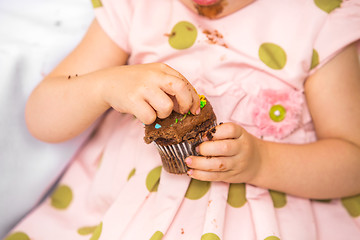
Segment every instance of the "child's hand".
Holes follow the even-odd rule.
[[[116,110],[120,112],[133,114],[141,121],[145,124],[151,124],[157,117],[162,118],[166,118],[174,110],[182,114],[186,113],[190,110],[194,115],[200,113],[200,101],[197,93],[188,81],[178,72],[167,65],[160,63],[123,66],[110,69],[106,72],[109,74],[103,84],[103,100]]]
[[[198,152],[203,156],[190,156],[185,161],[190,169],[188,173],[190,177],[205,181],[222,181],[234,183],[249,182],[255,177],[259,170],[261,163],[260,151],[261,145],[261,141],[247,132],[239,125],[232,123],[223,123],[225,124],[218,125],[212,139],[204,142],[198,146]]]

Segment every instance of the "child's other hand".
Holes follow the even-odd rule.
[[[255,177],[259,170],[261,163],[260,149],[262,141],[253,136],[247,132],[239,125],[232,123],[225,123],[220,125],[216,126],[216,131],[213,135],[212,139],[204,142],[198,146],[197,151],[203,156],[190,156],[185,160],[187,164],[191,169],[188,172],[189,176],[196,179],[206,181],[221,181],[235,183],[250,182]]]
[[[186,113],[190,110],[194,115],[200,113],[200,101],[197,93],[190,83],[177,71],[165,64],[161,63],[150,63],[152,64],[131,65],[116,67],[107,70],[108,76],[103,83],[103,98],[105,102],[116,110],[123,113],[129,113],[134,115],[145,124],[151,124],[157,117],[162,118],[166,118],[174,110],[182,114]]]

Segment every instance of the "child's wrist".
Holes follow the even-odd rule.
[[[261,186],[264,181],[266,181],[266,174],[269,156],[269,142],[263,140],[258,138],[254,137],[255,145],[255,150],[256,154],[254,159],[253,159],[255,166],[254,165],[253,175],[249,182],[247,183],[253,184],[259,186]]]

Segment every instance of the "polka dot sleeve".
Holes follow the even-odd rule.
[[[125,51],[129,53],[130,51],[130,47],[128,39],[130,28],[129,28],[132,11],[131,0],[123,0],[119,1],[113,0],[92,0],[92,5],[93,5],[96,18],[100,25],[103,29],[114,42]]]
[[[318,1],[314,0],[322,14],[327,14],[327,16],[323,26],[319,32],[314,45],[314,53],[316,53],[319,63],[317,68],[322,66],[346,46],[360,39],[360,0],[327,1],[326,6],[323,1]]]

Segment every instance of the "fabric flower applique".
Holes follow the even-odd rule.
[[[301,92],[294,90],[289,91],[269,89],[260,90],[260,91],[256,99],[254,99],[254,107],[252,114],[254,124],[258,127],[260,136],[273,136],[276,138],[281,139],[287,136],[300,127],[302,119],[302,115],[304,99]]]

